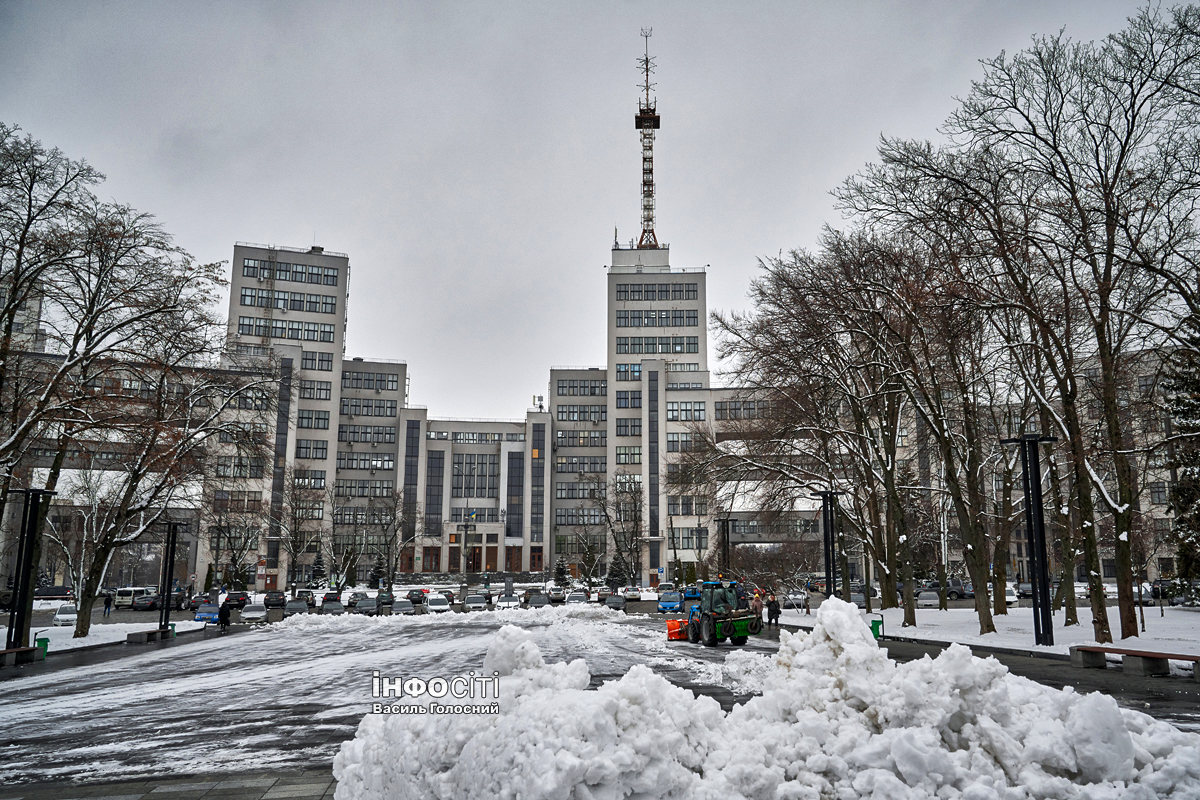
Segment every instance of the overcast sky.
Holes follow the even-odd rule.
[[[651,27],[661,128],[656,139],[657,233],[676,267],[707,266],[710,309],[743,309],[759,257],[814,245],[823,224],[840,224],[829,191],[872,158],[880,135],[929,139],[979,73],[978,59],[1023,48],[1033,34],[1065,31],[1085,41],[1119,30],[1140,5],[1129,0],[1062,2],[545,2],[214,3],[0,2],[0,118],[107,174],[99,193],[156,215],[188,251],[203,261],[230,260],[234,241],[306,247],[315,243],[350,255],[352,274],[347,354],[405,360],[412,377],[411,403],[427,405],[431,416],[522,418],[533,394],[545,394],[550,365],[601,365],[604,360],[604,271],[616,226],[623,242],[639,234],[640,146],[635,124],[641,27]]]

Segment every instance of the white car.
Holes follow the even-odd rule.
[[[584,604],[588,602],[588,595],[584,592],[573,592],[568,595],[565,601],[566,604]]]
[[[627,601],[641,601],[641,590],[637,587],[626,587],[622,593]]]
[[[486,599],[483,595],[471,594],[466,597],[463,602],[463,607],[465,611],[482,611],[487,609],[487,603]]]
[[[430,593],[427,597],[425,605],[427,613],[444,613],[452,611],[451,602],[443,595]]]
[[[920,592],[916,599],[916,604],[918,608],[938,608],[940,603],[940,597],[938,592],[934,590],[925,590]]]
[[[244,623],[265,623],[267,620],[267,610],[264,604],[247,604],[240,612],[240,621]]]
[[[1006,606],[1011,607],[1017,606],[1019,601],[1015,591],[1011,585],[1006,585],[1004,594]]]
[[[52,621],[53,626],[76,626],[78,613],[76,607],[72,604],[62,604],[56,611]]]
[[[502,609],[520,609],[520,600],[518,596],[514,595],[505,595],[495,599],[495,607],[497,610]]]

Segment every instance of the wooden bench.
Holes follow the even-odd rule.
[[[0,650],[0,666],[12,666],[18,664],[31,663],[44,659],[44,651],[39,647],[24,647]]]
[[[1200,683],[1200,656],[1196,655],[1158,652],[1125,648],[1086,645],[1070,647],[1071,661],[1074,667],[1107,669],[1107,654],[1122,655],[1122,668],[1126,674],[1141,676],[1161,676],[1170,674],[1169,661],[1178,661],[1191,662],[1193,666],[1193,678]]]
[[[131,643],[138,644],[170,639],[172,631],[169,628],[129,633],[127,636],[127,643]]]

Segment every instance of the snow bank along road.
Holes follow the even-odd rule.
[[[633,664],[649,663],[680,684],[726,686],[741,697],[759,688],[754,675],[763,673],[775,643],[762,642],[757,653],[740,652],[724,665],[725,648],[718,654],[665,641],[662,625],[643,627],[619,613],[594,605],[487,613],[381,617],[304,615],[258,630],[94,664],[4,681],[0,712],[0,784],[67,778],[92,781],[134,777],[168,770],[181,774],[218,770],[239,771],[278,767],[328,767],[340,743],[352,737],[362,717],[370,711],[372,671],[398,676],[453,676],[479,670],[494,633],[507,622],[526,627],[547,656],[560,661],[584,657],[597,682],[625,674]]]

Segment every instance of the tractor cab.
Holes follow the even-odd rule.
[[[702,584],[699,608],[701,613],[709,613],[719,616],[723,616],[737,610],[736,582],[726,581],[707,581]]]

